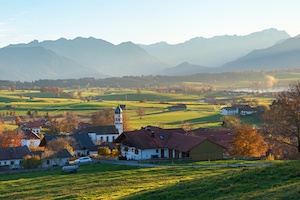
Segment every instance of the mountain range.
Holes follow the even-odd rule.
[[[197,37],[180,44],[171,45],[164,42],[149,45],[135,44],[131,42],[126,42],[116,45],[101,39],[91,38],[83,38],[79,37],[72,40],[68,40],[63,38],[52,41],[45,41],[39,42],[36,40],[26,44],[14,44],[0,49],[0,79],[7,80],[30,81],[44,79],[59,79],[93,77],[98,78],[130,76],[153,75],[173,75],[177,76],[189,74],[202,73],[214,73],[230,71],[263,70],[294,68],[300,67],[300,37],[291,37],[284,31],[279,31],[275,29],[269,29],[243,36],[217,36],[210,38]]]

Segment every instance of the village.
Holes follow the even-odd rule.
[[[70,133],[53,135],[41,135],[41,128],[47,126],[48,120],[32,121],[21,123],[16,132],[23,135],[19,146],[14,146],[13,141],[9,148],[0,148],[0,170],[18,170],[26,168],[41,168],[62,167],[67,165],[74,164],[74,160],[81,157],[99,158],[101,151],[98,149],[109,149],[109,153],[103,155],[110,155],[109,159],[124,160],[146,161],[153,160],[220,160],[229,156],[228,152],[232,138],[231,130],[225,128],[219,129],[199,128],[191,130],[186,130],[183,128],[162,128],[155,126],[147,125],[139,130],[123,131],[123,109],[127,109],[125,105],[119,105],[114,110],[114,125],[104,126],[93,126],[92,124],[80,122]],[[221,115],[250,115],[257,112],[257,108],[252,108],[248,105],[234,104],[230,107],[223,107],[221,111]],[[67,145],[62,146],[59,142],[51,145],[60,146],[49,153],[46,145],[58,139],[64,139],[68,142]],[[186,104],[180,104],[167,107],[171,111],[186,110]],[[29,160],[35,159],[40,161],[35,164],[30,164]],[[72,137],[72,141],[67,141]],[[104,156],[100,158],[108,158]]]

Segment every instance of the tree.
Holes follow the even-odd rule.
[[[262,135],[260,135],[257,131],[257,129],[253,129],[249,124],[246,124],[241,126],[235,127],[235,128],[233,132],[233,138],[230,147],[230,151],[232,155],[236,155],[248,157],[246,156],[261,156],[266,154],[268,148],[268,144],[265,141]]]
[[[184,130],[188,131],[193,129],[194,124],[191,122],[183,122],[181,126]]]
[[[95,126],[105,126],[114,125],[114,110],[109,108],[105,108],[107,109],[100,110],[91,117],[92,121],[92,125]]]
[[[66,118],[63,120],[61,122],[59,128],[60,126],[60,131],[62,132],[69,133],[74,129],[75,129],[79,122],[78,120],[78,116],[74,113],[72,112],[70,112],[66,114]]]
[[[300,159],[300,81],[296,82],[292,82],[289,86],[288,91],[282,92],[278,95],[278,99],[270,106],[270,110],[267,110],[263,115],[263,121],[265,122],[265,126],[268,139],[277,141],[277,142],[288,145],[294,148],[298,155],[298,159]]]
[[[121,114],[123,115],[122,118],[123,128],[123,132],[130,131],[131,130],[130,123],[130,118],[128,114],[124,112]]]
[[[3,125],[0,121],[0,134],[2,134],[4,129],[3,126]]]
[[[233,115],[226,115],[222,117],[221,116],[222,126],[223,128],[227,128],[231,130],[236,129],[234,128],[241,125],[241,120],[237,117],[239,116]]]
[[[16,131],[5,131],[2,133],[0,133],[0,148],[4,148],[12,146],[11,145],[16,147],[21,145],[21,140],[22,140],[24,136],[23,134]]]
[[[142,103],[146,103],[147,101],[147,99],[143,97],[144,98],[141,98],[139,102]]]
[[[72,137],[67,137],[65,138],[59,137],[57,138],[52,140],[47,143],[46,149],[51,151],[56,152],[63,149],[68,149],[71,154],[74,154],[74,148],[77,144],[74,138]]]
[[[31,112],[29,108],[26,114],[31,117]]]
[[[15,121],[16,125],[18,125],[19,126],[22,121],[20,117],[18,116],[17,115]]]
[[[60,132],[60,123],[58,121],[54,120],[50,120],[48,124],[47,123],[47,127],[49,130],[49,134],[52,135],[59,134]]]
[[[140,107],[139,106],[136,112],[137,114],[140,118],[141,120],[142,118],[142,117],[145,113],[146,112],[145,109],[146,108]]]

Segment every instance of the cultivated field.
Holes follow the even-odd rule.
[[[168,166],[149,168],[136,167],[124,165],[113,165],[100,163],[81,166],[79,172],[74,174],[64,174],[59,169],[55,170],[29,173],[25,173],[6,175],[0,175],[0,199],[138,199],[136,200],[145,199],[218,199],[259,199],[263,200],[276,199],[299,199],[300,193],[300,182],[299,161],[283,161],[269,166],[255,167],[218,167],[222,162],[220,161],[214,163],[200,162],[186,166]],[[229,161],[222,161],[225,165]],[[264,162],[262,161],[256,161],[255,163]]]
[[[92,114],[103,108],[113,108],[120,104],[125,104],[127,108],[126,113],[130,119],[130,129],[139,129],[147,125],[158,126],[166,128],[172,128],[181,127],[187,123],[191,124],[193,128],[205,127],[206,128],[217,128],[221,127],[220,114],[223,105],[213,105],[205,103],[199,103],[198,99],[203,98],[209,95],[214,95],[214,93],[204,93],[200,95],[178,94],[159,93],[151,91],[142,91],[138,93],[134,90],[126,89],[121,91],[112,89],[108,92],[104,93],[94,92],[91,89],[82,91],[82,98],[87,98],[84,100],[80,99],[76,92],[67,89],[59,98],[55,93],[34,91],[0,91],[0,109],[1,119],[5,121],[7,128],[14,128],[8,125],[13,124],[15,117],[11,117],[10,114],[13,110],[16,116],[23,116],[25,120],[33,120],[25,116],[28,110],[32,112],[37,111],[39,116],[45,116],[47,112],[51,117],[58,118],[68,112],[74,112],[84,121],[88,122]],[[260,97],[245,95],[240,96],[218,95],[217,98],[235,98],[239,97],[248,98],[257,98],[260,104],[269,104],[273,99],[273,97]],[[181,111],[168,111],[167,107],[178,104],[183,103],[187,105],[187,110]],[[145,114],[140,118],[136,112],[139,106],[145,108]],[[258,123],[255,119],[249,117],[244,119],[248,122],[254,124]],[[65,94],[72,91],[75,95],[71,98]],[[143,103],[138,102],[144,97],[147,101]],[[97,103],[98,98],[103,101]]]

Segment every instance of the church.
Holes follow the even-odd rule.
[[[94,143],[101,142],[113,142],[123,131],[123,121],[122,114],[123,110],[122,110],[121,106],[117,106],[119,107],[114,108],[114,125],[106,126],[87,126],[82,129],[79,133],[82,134],[88,134]]]

